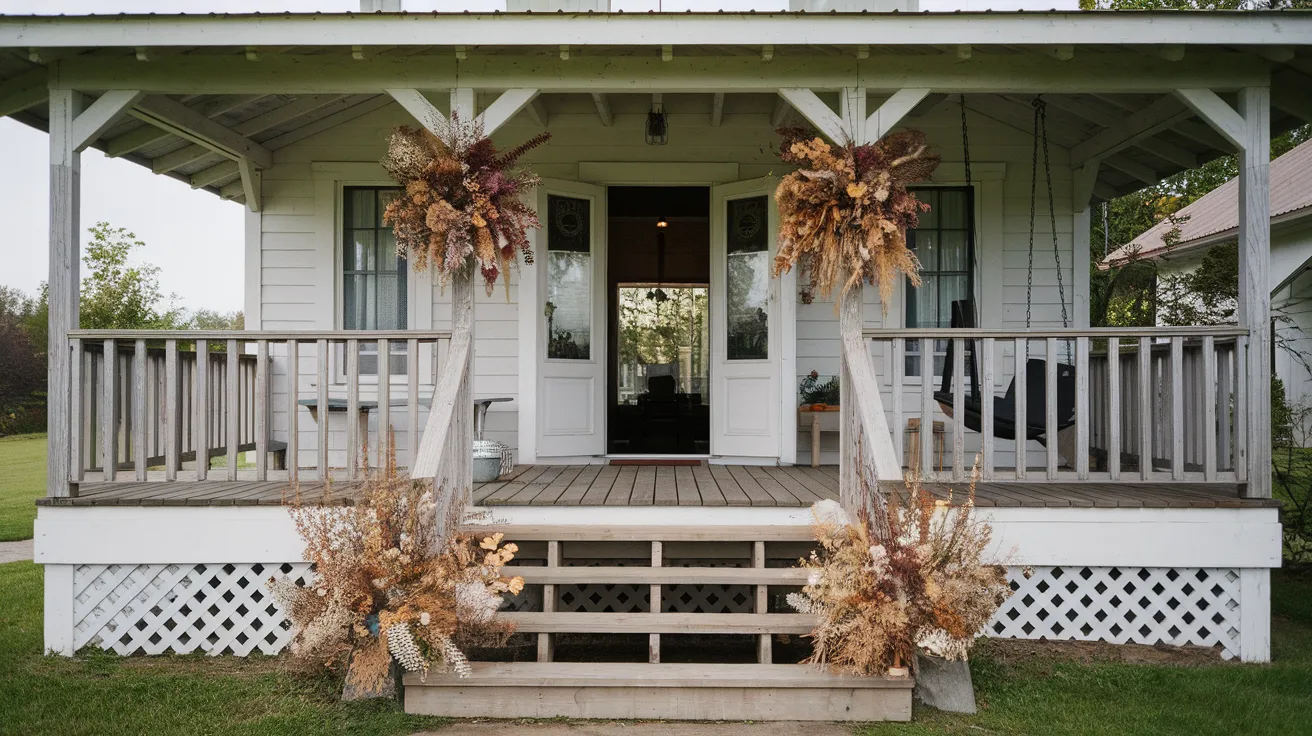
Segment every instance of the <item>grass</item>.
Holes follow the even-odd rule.
[[[46,438],[44,434],[32,434],[0,437],[0,541],[12,541],[33,538],[33,521],[36,516],[35,500],[45,495],[46,457]]]
[[[442,720],[405,715],[394,701],[339,703],[339,685],[328,680],[296,678],[283,671],[280,660],[272,658],[211,658],[201,655],[146,658],[124,658],[98,652],[72,658],[42,657],[42,579],[40,567],[27,562],[0,565],[0,704],[0,734],[201,734],[246,735],[357,734],[367,736],[411,733],[442,726]]]
[[[977,733],[1022,734],[1233,734],[1238,733],[1287,734],[1312,732],[1312,621],[1312,574],[1273,571],[1273,662],[1269,665],[1218,664],[1207,666],[1148,665],[1113,662],[1080,663],[1042,656],[1013,659],[998,656],[985,641],[971,663],[981,712],[971,716],[954,715],[917,707],[913,724],[876,724],[857,729],[858,736]]]

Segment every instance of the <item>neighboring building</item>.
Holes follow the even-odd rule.
[[[1273,336],[1272,364],[1275,374],[1283,381],[1289,403],[1312,404],[1312,141],[1305,142],[1270,162],[1270,266],[1269,277]],[[1221,244],[1233,244],[1238,236],[1238,179],[1233,179],[1176,212],[1177,224],[1165,219],[1107,257],[1106,263],[1122,262],[1133,254],[1138,258],[1156,260],[1161,276],[1177,276],[1195,271],[1208,249]],[[1163,240],[1178,227],[1173,246]]]
[[[312,576],[281,498],[293,482],[309,493],[330,477],[349,495],[357,447],[396,432],[400,463],[415,477],[437,479],[444,505],[469,499],[522,544],[518,561],[541,566],[508,617],[536,639],[537,662],[516,662],[457,683],[436,674],[407,688],[407,709],[448,715],[834,719],[910,718],[907,682],[833,677],[783,662],[812,621],[779,602],[810,539],[807,505],[827,497],[853,506],[919,467],[938,493],[963,498],[976,452],[984,475],[977,495],[1016,592],[984,632],[989,636],[1205,645],[1250,662],[1270,659],[1269,569],[1280,566],[1279,504],[1270,498],[1267,300],[1240,304],[1240,326],[1109,330],[1088,328],[1090,206],[1237,149],[1257,151],[1245,173],[1246,245],[1267,253],[1267,137],[1306,122],[1312,16],[1293,12],[892,13],[873,0],[863,13],[610,13],[575,2],[547,3],[568,12],[404,14],[384,13],[0,17],[0,113],[51,132],[50,474],[36,524],[36,562],[45,566],[45,647],[63,655],[91,645],[124,653],[280,651],[291,635],[262,583],[273,571]],[[165,333],[77,330],[79,152],[92,146],[245,206],[246,331]],[[912,235],[925,284],[899,288],[886,315],[869,287],[836,304],[799,298],[798,276],[769,277],[777,227],[778,126],[806,121],[831,140],[873,143],[897,127],[920,128],[944,160],[921,194],[933,206]],[[442,287],[395,256],[379,211],[396,187],[378,163],[394,125],[436,124],[455,111],[508,147],[546,129],[553,138],[525,160],[541,175],[534,260],[488,297],[467,277]],[[621,405],[618,386],[640,374],[616,360],[617,289],[706,289],[706,309],[644,363],[645,394]],[[797,382],[812,370],[842,377],[842,406],[815,459],[797,411]],[[471,487],[472,400],[494,397],[485,432],[510,447],[520,467],[497,482]],[[647,662],[554,662],[558,636],[623,633]],[[710,637],[749,664],[725,665],[689,635]],[[978,327],[950,332],[954,301]],[[1048,123],[1043,146],[1033,136],[1038,95]],[[1240,273],[1265,280],[1265,258],[1248,258]],[[654,110],[665,112],[667,140],[646,126]],[[598,647],[588,659],[622,659],[633,651]],[[662,645],[697,661],[662,665]]]

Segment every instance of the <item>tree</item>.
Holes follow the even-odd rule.
[[[241,310],[230,313],[224,313],[207,309],[201,309],[194,312],[189,322],[189,327],[193,329],[222,331],[239,330],[245,329],[244,314]]]
[[[45,344],[35,345],[28,328],[38,310],[37,300],[12,287],[0,286],[0,435],[12,432],[39,431],[44,428],[45,419],[41,408],[45,383]],[[39,334],[44,339],[44,327]]]
[[[185,312],[174,304],[175,296],[165,297],[160,289],[158,276],[159,268],[147,262],[138,266],[128,265],[130,253],[145,244],[124,228],[114,228],[104,221],[90,228],[91,240],[87,245],[83,261],[90,273],[82,281],[80,326],[85,329],[177,329],[187,326]]]

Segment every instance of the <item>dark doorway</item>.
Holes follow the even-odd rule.
[[[709,189],[705,187],[611,187],[608,191],[608,337],[609,341],[608,452],[618,454],[705,454],[709,452],[709,286],[710,276]]]

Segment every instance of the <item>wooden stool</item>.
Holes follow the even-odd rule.
[[[908,418],[905,436],[907,454],[906,465],[910,470],[919,471],[921,454],[920,435],[921,420],[917,417]],[[932,426],[936,470],[942,470],[945,448],[945,424],[941,421],[933,421]]]

